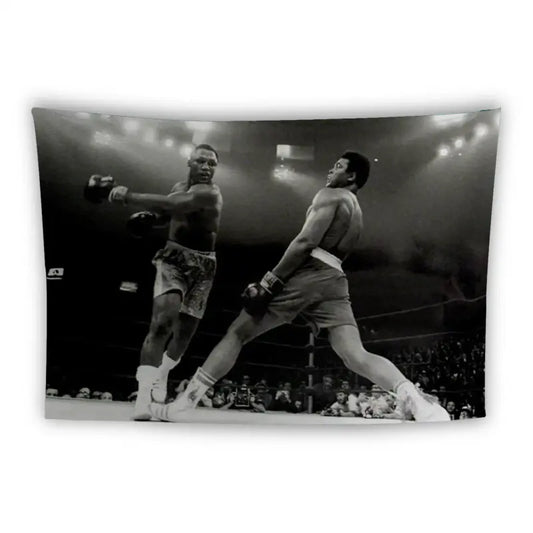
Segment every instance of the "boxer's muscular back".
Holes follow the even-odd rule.
[[[219,226],[222,206],[222,199],[217,185],[212,185],[215,201],[210,202],[195,209],[182,213],[178,212],[171,217],[168,238],[189,248],[202,251],[210,251],[214,250]],[[179,182],[172,189],[171,194],[185,192],[187,192],[191,190],[186,182]]]
[[[325,189],[320,193],[329,195],[330,209],[334,210],[333,218],[328,228],[322,238],[319,247],[325,250],[343,260],[355,249],[363,227],[362,211],[355,194],[345,189]],[[309,210],[313,209],[312,205]]]

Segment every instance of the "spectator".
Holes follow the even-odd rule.
[[[290,382],[284,382],[281,387],[276,391],[274,399],[277,400],[283,395],[286,396],[287,399],[289,403],[292,403],[292,386]]]
[[[103,392],[101,395],[100,400],[105,401],[112,401],[113,399],[112,393],[110,392]]]
[[[360,416],[362,415],[361,411],[361,407],[359,399],[359,395],[356,391],[352,391],[348,396],[348,407],[350,411],[351,412],[356,416]]]
[[[266,412],[266,408],[261,397],[253,394],[250,397],[250,406],[253,412],[264,413]]]
[[[47,388],[46,391],[46,396],[49,397],[58,397],[59,393],[58,389],[52,388]]]
[[[220,406],[220,410],[227,410],[233,407],[234,405],[236,394],[235,392],[230,392],[230,393],[225,400],[225,401],[224,405]]]
[[[472,407],[469,405],[464,405],[461,409],[459,416],[460,420],[472,418]]]
[[[349,395],[351,391],[351,387],[349,381],[347,380],[342,380],[341,383],[339,390],[345,392],[345,393],[347,396]]]
[[[254,387],[254,389],[261,386],[268,389],[268,384],[266,378],[261,378],[256,384]]]
[[[255,396],[258,402],[265,406],[265,410],[269,410],[273,400],[272,394],[270,394],[267,387],[260,382],[256,387],[255,392]]]
[[[347,394],[343,391],[336,392],[336,400],[328,407],[321,411],[321,416],[355,416],[355,414],[350,411],[348,403],[348,398]]]
[[[312,387],[313,405],[313,410],[316,412],[320,412],[336,401],[336,395],[333,386],[333,378],[329,375],[324,375],[321,383],[317,384]]]
[[[420,384],[422,389],[424,390],[428,388],[430,380],[426,370],[424,368],[419,374],[417,380]],[[421,358],[421,354],[417,352],[417,355],[420,356],[420,360]]]
[[[394,410],[390,408],[390,405],[386,398],[385,392],[377,385],[373,385],[371,390],[371,394],[369,398],[368,408],[365,414],[370,416],[373,418],[383,418],[383,414],[389,414]]]
[[[305,412],[305,406],[303,401],[298,399],[297,400],[296,399],[292,405],[292,408],[290,412],[296,413],[300,413]]]
[[[77,397],[82,397],[88,399],[90,398],[91,392],[89,388],[87,387],[82,387],[79,391]],[[81,395],[81,396],[78,395],[82,394]]]
[[[292,396],[293,402],[297,400],[300,400],[306,406],[308,394],[306,382],[301,380],[297,388],[292,390]]]
[[[360,399],[368,399],[369,397],[368,387],[367,386],[363,384],[364,385],[359,386],[359,395]]]
[[[454,420],[457,418],[456,415],[456,405],[454,401],[450,400],[451,401],[448,401],[446,405],[446,409],[452,420]]]
[[[223,407],[226,403],[226,398],[223,391],[220,390],[216,392],[215,393],[212,400],[212,406],[215,408],[219,408]]]
[[[101,399],[102,392],[96,390],[92,392],[91,397],[93,399]]]

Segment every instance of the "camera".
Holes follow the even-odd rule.
[[[247,385],[241,385],[236,389],[235,393],[234,408],[251,408],[251,392]]]

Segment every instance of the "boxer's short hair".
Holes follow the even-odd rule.
[[[353,151],[347,151],[340,157],[348,160],[348,164],[347,171],[356,173],[355,183],[356,183],[358,189],[360,189],[364,186],[367,181],[369,176],[370,166],[369,160],[361,154]]]
[[[211,145],[207,144],[203,143],[205,144],[200,144],[196,146],[195,145],[194,151],[196,151],[200,149],[203,149],[211,151],[216,154],[217,161],[219,160],[219,156],[218,153]]]

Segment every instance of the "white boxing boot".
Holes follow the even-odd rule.
[[[416,422],[431,422],[450,421],[450,417],[446,410],[438,403],[438,399],[432,396],[423,393],[416,388],[413,383],[406,381],[398,386],[396,390],[397,399],[401,409],[407,418],[413,417]]]
[[[153,417],[163,421],[175,422],[179,421],[180,413],[189,410],[194,409],[207,390],[215,384],[215,380],[200,368],[199,368],[187,386],[186,390],[173,402],[165,405],[154,403],[150,403],[150,411]]]
[[[152,416],[149,407],[152,400],[152,390],[155,383],[159,376],[159,370],[155,367],[147,365],[140,365],[137,370],[136,376],[138,383],[138,390],[134,408],[134,412],[133,419],[137,421],[146,421],[151,420]]]

